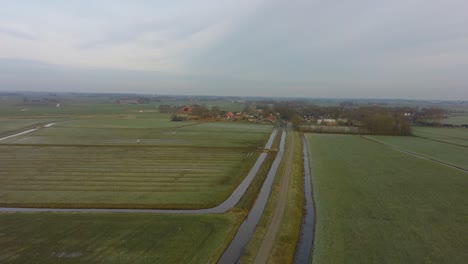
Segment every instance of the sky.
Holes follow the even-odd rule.
[[[24,0],[14,1],[0,0],[0,90],[11,91],[120,92],[170,94],[340,98],[390,98],[415,99],[468,100],[468,0],[298,0],[192,0],[152,1],[146,0],[126,1]]]

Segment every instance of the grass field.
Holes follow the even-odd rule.
[[[445,124],[460,125],[468,125],[468,114],[464,113],[465,114],[453,114],[448,116],[448,118],[441,120],[441,123]]]
[[[314,134],[308,134],[307,138],[310,146],[310,160],[317,214],[317,222],[312,263],[467,263],[468,234],[466,202],[468,198],[466,190],[468,183],[468,174],[394,150],[386,146],[355,136]]]
[[[468,169],[468,148],[463,146],[454,145],[422,138],[414,137],[403,137],[381,136],[367,136],[369,137],[396,147],[422,155],[426,157],[432,158],[438,160],[463,168]]]
[[[7,263],[136,263],[200,263],[215,262],[229,242],[228,238],[233,235],[236,218],[233,214],[213,215],[194,215],[190,216],[137,214],[117,214],[45,213],[0,213],[0,263]]]
[[[242,179],[258,156],[258,148],[264,145],[273,126],[244,123],[231,123],[223,122],[213,123],[171,122],[167,114],[152,113],[132,116],[96,117],[59,122],[53,126],[2,141],[0,147],[0,204],[4,206],[73,207],[114,207],[169,208],[197,208],[215,206],[224,200]]]
[[[449,128],[427,127],[412,127],[412,134],[416,136],[425,138],[433,140],[440,141],[452,144],[465,146],[468,147],[468,128]]]

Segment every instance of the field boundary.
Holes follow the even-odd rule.
[[[446,166],[468,173],[468,169],[442,161],[432,158],[423,155],[410,151],[397,147],[387,143],[385,143],[376,139],[373,139],[366,136],[359,136],[362,138],[391,148],[401,152],[404,153],[412,155],[419,158],[434,162]]]

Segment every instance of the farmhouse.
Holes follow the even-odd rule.
[[[337,121],[336,123],[336,119],[325,118],[323,119],[318,119],[317,122],[318,125],[322,124],[327,125],[336,125]]]
[[[181,108],[179,112],[179,113],[184,114],[192,114],[192,109],[193,111],[192,107],[186,106],[185,106]]]

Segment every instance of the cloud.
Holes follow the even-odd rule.
[[[461,73],[468,71],[468,31],[467,2],[463,0],[417,0],[373,1],[369,0],[339,1],[234,0],[222,1],[211,0],[189,1],[43,1],[31,1],[7,1],[0,11],[0,58],[26,59],[94,71],[100,69],[132,72],[127,79],[119,78],[121,83],[135,82],[134,72],[154,72],[158,77],[163,73],[171,75],[170,81],[146,77],[138,84],[142,91],[150,88],[154,82],[166,85],[175,91],[212,92],[228,94],[236,87],[238,92],[253,93],[255,87],[267,88],[269,94],[276,95],[296,93],[309,96],[342,97],[424,97],[439,96],[439,90],[448,87],[452,92],[442,96],[455,98],[468,97],[460,88],[468,86],[468,77]],[[104,78],[101,74],[95,86],[104,89]],[[181,77],[183,81],[174,81],[173,76]]]
[[[31,30],[24,26],[19,24],[12,24],[4,23],[0,25],[0,34],[6,35],[15,38],[17,38],[25,40],[37,40],[38,38]]]

